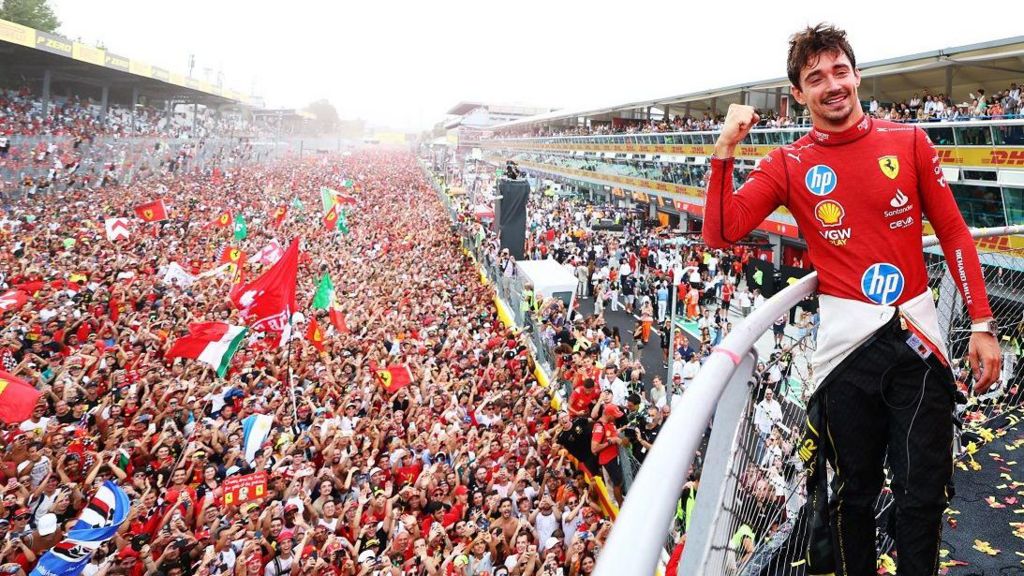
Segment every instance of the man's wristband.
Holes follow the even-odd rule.
[[[993,319],[985,321],[972,323],[970,331],[973,333],[977,332],[982,333],[988,333],[995,337],[997,336],[998,326],[997,321]]]

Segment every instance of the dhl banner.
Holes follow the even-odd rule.
[[[999,148],[979,147],[937,147],[937,152],[942,163],[947,165],[968,166],[1003,167],[1024,167],[1024,147],[1003,147]]]
[[[646,203],[650,203],[650,197],[646,193],[638,191],[633,191],[631,194],[633,202]]]
[[[574,177],[605,183],[609,185],[618,184],[634,188],[641,188],[663,191],[670,194],[678,194],[692,199],[672,198],[676,210],[699,216],[703,215],[703,205],[704,189],[623,176],[599,173],[567,167],[555,166],[524,160],[519,162],[520,167],[535,169],[558,175]],[[795,224],[770,220],[765,220],[757,229],[794,238],[798,237],[798,229]],[[619,187],[612,187],[611,194],[617,198],[625,198],[626,191]],[[784,208],[779,208],[772,214],[776,216],[790,215],[789,211]],[[631,190],[631,197],[635,199],[638,192],[648,196],[645,192]]]
[[[1018,235],[1000,236],[976,239],[975,244],[980,253],[998,252],[1019,251],[1024,250],[1024,236]],[[934,229],[928,220],[922,223],[922,234],[926,236],[935,234]],[[1023,255],[1019,253],[1014,256],[1020,256]]]
[[[713,156],[713,145],[664,145],[642,144],[596,144],[587,142],[571,143],[543,144],[510,140],[485,142],[484,147],[492,148],[497,147],[514,149],[548,151],[583,151],[651,154],[667,154],[683,156]],[[962,147],[940,146],[936,148],[942,164],[952,166],[1017,167],[1024,167],[1024,147]],[[770,153],[777,146],[765,145],[739,146],[736,150],[736,157],[747,159],[758,159]]]

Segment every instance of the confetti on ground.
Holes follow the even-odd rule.
[[[968,428],[976,435],[975,442],[966,444],[956,463],[954,479],[956,493],[944,513],[945,522],[938,574],[953,576],[966,576],[970,574],[999,574],[1000,569],[1006,568],[1006,556],[1002,551],[1015,552],[1013,556],[1024,566],[1024,467],[1018,465],[1014,452],[1018,449],[1024,451],[1024,436],[1016,427],[1024,421],[1019,416],[1022,410],[1018,408],[1003,415],[1001,425],[978,421]]]
[[[995,496],[990,496],[984,499],[991,508],[998,509],[1006,508],[1006,506],[996,500]]]
[[[998,555],[1001,551],[992,547],[987,541],[983,541],[976,539],[973,547],[974,549],[989,555],[992,556]]]

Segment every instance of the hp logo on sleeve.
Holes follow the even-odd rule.
[[[825,196],[833,192],[837,184],[837,176],[833,169],[826,165],[815,165],[807,171],[805,178],[805,185],[811,193],[817,196]]]
[[[889,263],[876,263],[868,268],[863,275],[861,281],[863,294],[872,302],[881,305],[891,305],[898,301],[904,287],[904,276],[899,268]]]

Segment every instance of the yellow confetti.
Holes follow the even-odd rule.
[[[992,556],[998,555],[1001,551],[998,549],[992,547],[989,542],[975,539],[973,548],[978,551],[986,554]]]

